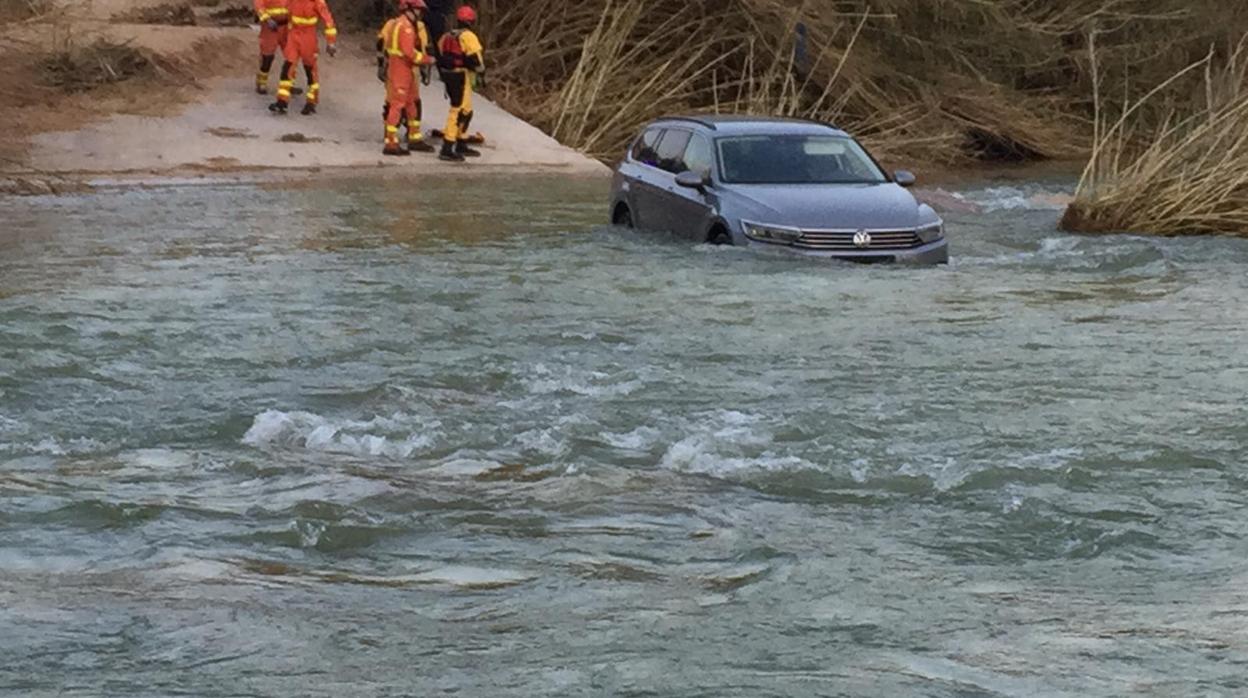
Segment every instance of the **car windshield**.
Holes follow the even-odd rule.
[[[848,137],[791,135],[762,135],[722,138],[718,140],[722,179],[725,183],[742,184],[841,184],[882,183],[887,181],[886,176],[856,141]]]

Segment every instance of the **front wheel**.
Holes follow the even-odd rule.
[[[634,224],[631,211],[626,205],[620,205],[613,214],[612,221],[613,225],[626,228],[633,228]]]
[[[717,226],[709,233],[707,243],[714,245],[726,245],[730,246],[734,244],[731,234],[727,230],[722,227]]]

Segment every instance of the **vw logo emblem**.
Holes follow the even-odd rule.
[[[853,243],[858,249],[867,248],[871,245],[872,241],[871,235],[866,230],[859,230],[853,237]]]

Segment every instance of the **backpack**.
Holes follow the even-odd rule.
[[[465,53],[459,38],[461,32],[457,30],[443,35],[438,44],[438,68],[446,71],[463,69],[465,65]]]

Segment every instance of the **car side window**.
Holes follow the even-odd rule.
[[[678,174],[686,170],[684,162],[684,154],[691,136],[691,132],[677,129],[666,130],[657,148],[658,162],[658,167],[663,170],[674,174]]]
[[[700,135],[694,135],[689,141],[683,160],[684,168],[689,171],[708,177],[711,173],[714,165],[713,149],[708,139]]]
[[[659,141],[663,133],[662,129],[656,128],[650,128],[644,132],[635,144],[631,154],[632,159],[646,165],[657,167],[659,160],[656,150]]]

